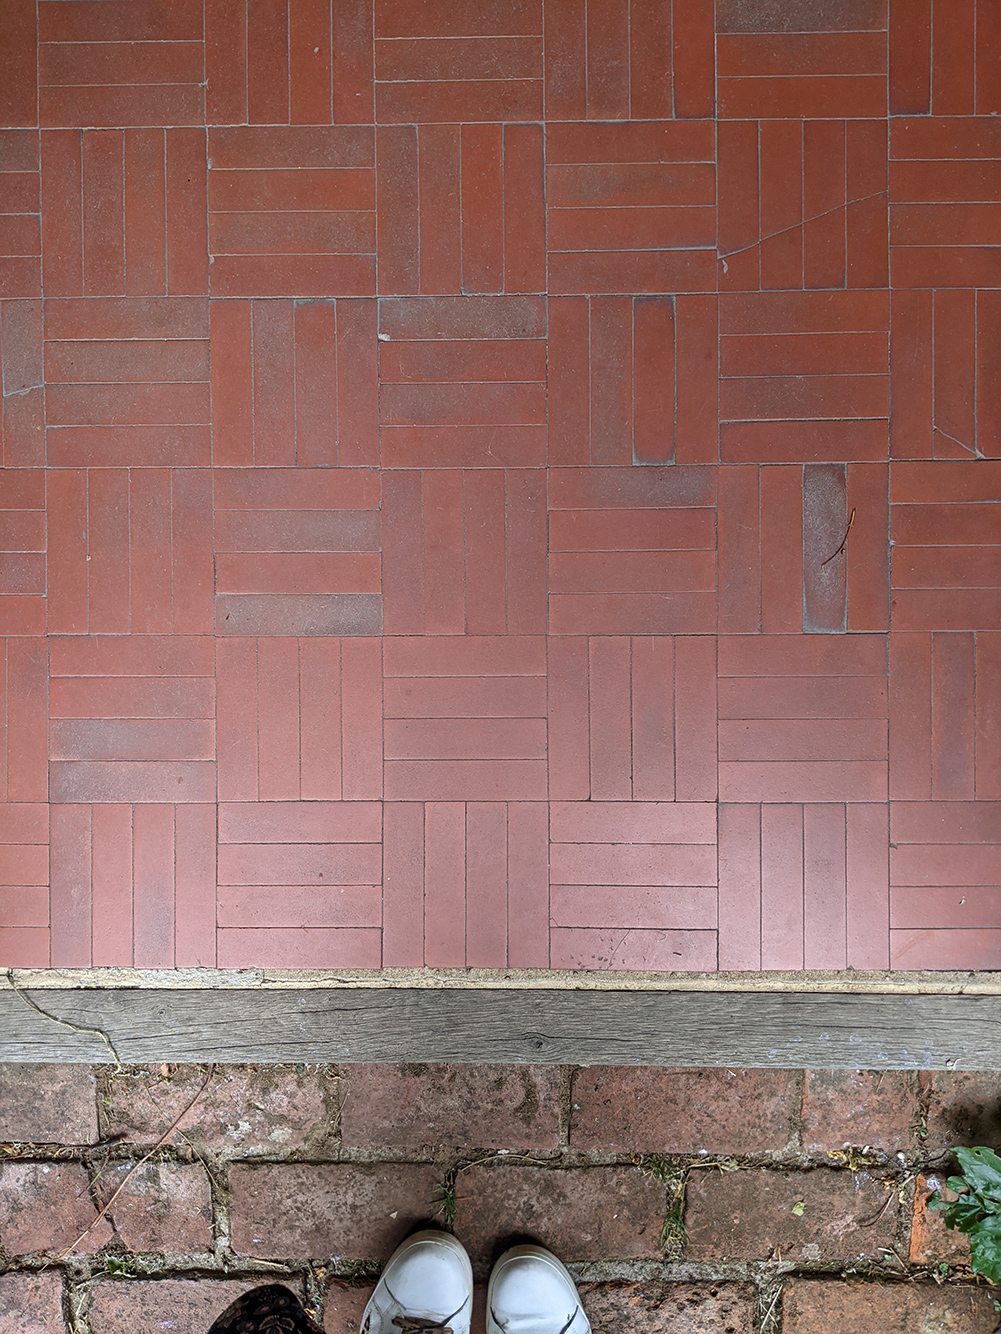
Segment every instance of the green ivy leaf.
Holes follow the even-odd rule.
[[[968,1196],[950,1205],[945,1217],[946,1226],[968,1234],[972,1233],[980,1224],[985,1212],[978,1200],[971,1200]]]
[[[1001,1285],[1001,1228],[981,1229],[971,1234],[971,1265],[974,1271],[981,1273],[996,1285]],[[1001,1221],[995,1218],[995,1222]]]
[[[953,1151],[960,1163],[966,1183],[975,1190],[1001,1201],[1001,1159],[991,1149],[984,1147],[965,1148],[957,1147]]]

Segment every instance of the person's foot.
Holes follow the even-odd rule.
[[[583,1310],[575,1284],[567,1270],[553,1254],[538,1246],[522,1245],[511,1248],[500,1257],[493,1269],[488,1282],[486,1322],[487,1334],[590,1334],[590,1324]]]
[[[423,1230],[407,1238],[389,1259],[363,1314],[360,1334],[420,1334],[424,1331],[437,1331],[441,1334],[469,1334],[473,1284],[471,1263],[465,1249],[450,1233],[434,1230]]]

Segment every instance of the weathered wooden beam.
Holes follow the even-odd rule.
[[[93,1063],[204,1062],[458,1062],[896,1069],[1001,1069],[1001,995],[863,995],[682,991],[653,992],[377,989],[24,989],[0,988],[0,1062],[80,1062]]]

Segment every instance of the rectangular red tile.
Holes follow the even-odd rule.
[[[276,844],[221,844],[218,855],[219,885],[297,886],[318,885],[367,885],[378,884],[381,879],[381,850],[378,844]]]
[[[421,803],[387,803],[385,808],[383,903],[383,965],[389,967],[421,966],[424,961],[424,808]]]
[[[658,10],[632,0],[629,9],[629,77],[630,81],[629,104],[631,116],[637,120],[647,120],[670,116],[673,102],[673,86],[672,15],[666,5]]]
[[[218,894],[218,919],[221,928],[296,928],[300,930],[329,927],[342,928],[377,927],[381,926],[381,901],[378,887],[343,887],[319,888],[311,885],[304,887],[283,886],[279,889],[259,886],[221,887]]]
[[[734,803],[755,801],[785,803],[797,800],[807,802],[878,802],[887,800],[887,767],[885,761],[826,761],[821,762],[765,761],[743,762],[722,761],[719,767],[719,784],[720,800]]]
[[[714,689],[716,649],[715,641],[707,636],[684,636],[677,639],[675,645],[675,734],[676,796],[679,801],[715,801],[717,793],[716,752],[716,702]]]
[[[87,803],[53,807],[51,819],[52,872],[50,885],[51,951],[46,962],[52,967],[90,967],[92,963],[92,835],[91,808]]]
[[[214,759],[214,729],[210,721],[191,720],[67,719],[53,721],[50,726],[49,757],[54,760],[169,760]]]
[[[507,806],[507,886],[508,966],[527,968],[547,967],[550,963],[548,921],[549,915],[548,834],[547,807],[544,802],[512,801]]]
[[[610,969],[623,970],[688,971],[713,970],[716,966],[716,932],[708,930],[673,931],[659,930],[603,930],[554,928],[551,934],[551,967],[558,968],[601,970]]]
[[[762,965],[762,904],[761,807],[756,804],[735,805],[719,804],[718,920],[719,940],[719,968],[727,970],[758,970]]]
[[[381,125],[446,122],[451,123],[537,121],[542,117],[542,79],[500,79],[470,79],[377,83],[376,88],[376,121]]]
[[[588,686],[588,641],[583,638],[549,641],[549,671],[548,680],[549,710],[549,799],[586,799],[590,796]]]
[[[506,125],[504,129],[504,290],[509,293],[540,292],[546,288],[546,217],[544,199],[543,139],[541,127],[526,125]]]
[[[846,817],[844,805],[818,804],[803,808],[803,869],[804,967],[843,969],[847,964],[846,837]]]
[[[503,195],[503,131],[500,125],[479,124],[462,126],[460,152],[462,288],[465,292],[500,292],[504,285],[504,211],[497,211],[496,200]]]
[[[17,0],[5,8],[0,36],[0,87],[4,88],[0,100],[0,119],[4,125],[33,125],[37,123],[37,86],[36,63],[37,23],[35,12],[26,0]]]
[[[342,789],[340,680],[341,660],[340,643],[335,639],[312,638],[300,640],[298,648],[299,720],[298,793],[302,799],[313,801],[339,799]]]
[[[716,840],[716,819],[714,803],[701,804],[637,799],[630,802],[552,802],[550,808],[550,829],[553,843],[659,843],[714,844]]]
[[[838,554],[848,527],[848,510],[846,500],[847,479],[844,464],[812,464],[803,468],[802,518],[803,632],[843,633],[847,628],[847,574],[844,553]]]
[[[349,0],[332,6],[331,27],[333,90],[333,119],[337,124],[369,126],[372,122],[374,113],[373,104],[373,16],[371,7],[362,0]]]
[[[886,757],[887,727],[885,720],[876,719],[839,720],[799,719],[767,720],[740,720],[722,719],[719,723],[719,751],[721,760],[877,760]]]
[[[711,886],[716,884],[716,850],[697,845],[679,844],[668,845],[660,844],[629,845],[623,844],[553,844],[550,855],[552,884],[593,885]]]
[[[289,119],[291,123],[326,124],[332,122],[331,37],[331,9],[326,0],[310,0],[305,5],[289,7]]]
[[[218,966],[222,968],[240,968],[266,966],[299,969],[355,968],[362,969],[378,968],[381,954],[380,931],[373,929],[332,928],[297,928],[292,929],[272,928],[263,929],[243,928],[218,930]]]
[[[17,803],[48,800],[48,785],[46,771],[46,662],[45,643],[39,638],[10,637],[6,641],[5,686],[6,745],[5,764],[6,800]]]
[[[546,793],[546,766],[542,760],[452,760],[423,759],[407,761],[387,760],[385,764],[385,789],[387,801],[425,800],[434,802],[544,800]]]
[[[0,442],[4,467],[9,468],[37,467],[42,464],[44,456],[42,333],[41,302],[26,300],[9,300],[0,307],[0,378],[4,387],[0,407]]]
[[[589,684],[590,794],[596,800],[627,800],[632,796],[630,685],[630,644],[627,639],[595,638],[589,642],[588,670]]]
[[[509,877],[507,851],[507,812],[504,804],[497,802],[472,802],[466,806],[464,859],[465,869],[464,901],[466,924],[464,950],[464,960],[469,967],[506,967],[508,952],[507,887]]]
[[[342,768],[342,794],[345,800],[377,800],[383,796],[382,783],[381,741],[383,706],[382,696],[381,643],[376,639],[362,637],[343,641],[341,647]]]
[[[760,545],[761,627],[764,632],[774,634],[796,633],[804,629],[804,523],[803,504],[804,469],[800,466],[785,465],[762,469],[759,484],[761,523]]]
[[[931,728],[932,736],[931,769],[932,799],[967,800],[974,797],[974,637],[970,634],[939,634],[932,636],[931,681]]]
[[[133,919],[132,832],[133,807],[126,805],[105,805],[92,808],[92,832],[93,846],[91,864],[93,903],[93,958],[96,966],[133,966],[132,923]]]
[[[988,801],[965,801],[951,802],[942,800],[929,802],[893,802],[890,808],[890,838],[897,844],[993,843],[1001,810],[996,803]]]
[[[715,111],[714,8],[703,0],[696,3],[673,3],[674,113],[680,117],[711,117]]]
[[[631,648],[631,795],[633,801],[674,801],[676,795],[675,774],[675,712],[673,695],[675,683],[675,641],[666,637],[634,639]]]
[[[978,800],[992,800],[1001,796],[1001,720],[996,706],[997,692],[1001,684],[1001,633],[982,633],[977,634],[977,659],[975,716],[976,728],[976,796]]]
[[[891,925],[897,931],[910,929],[939,930],[989,929],[1001,926],[997,911],[996,894],[990,889],[967,887],[895,887],[891,891]]]
[[[310,799],[297,802],[265,802],[219,803],[219,843],[353,843],[379,843],[381,827],[381,809],[378,803],[329,801]]]
[[[763,969],[804,968],[804,892],[803,839],[803,807],[794,804],[764,805],[761,810],[761,963]]]
[[[175,861],[175,836],[174,807],[167,805],[136,806],[133,815],[133,954],[135,966],[142,968],[171,968],[175,966],[174,949],[175,906],[174,899]]]
[[[52,531],[48,552],[48,623],[50,631],[57,633],[77,633],[86,631],[87,603],[86,533],[87,481],[86,472],[81,469],[52,471],[47,478],[47,512]]]
[[[211,802],[216,797],[215,765],[210,762],[119,761],[111,762],[68,762],[54,761],[50,765],[49,796],[53,803],[118,803]]]
[[[466,831],[466,809],[461,801],[429,800],[424,809],[424,960],[426,967],[461,967],[465,960],[465,941],[466,921],[464,868]]]
[[[669,889],[656,887],[553,886],[551,894],[553,927],[620,928],[670,930],[683,930],[691,924],[716,926],[716,892],[710,888],[673,887]]]
[[[996,844],[952,844],[937,846],[932,844],[908,845],[890,850],[890,877],[893,884],[920,886],[985,885],[996,885],[1001,858],[1001,851]]]
[[[892,968],[889,955],[888,820],[886,805],[850,803],[846,808],[847,936],[847,966],[851,968]]]

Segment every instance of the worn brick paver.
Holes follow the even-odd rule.
[[[245,1280],[220,1279],[205,1281],[193,1279],[170,1279],[154,1281],[132,1280],[95,1282],[90,1308],[90,1321],[95,1334],[115,1334],[124,1329],[165,1328],[180,1334],[205,1334],[213,1322],[237,1298],[268,1279]],[[284,1276],[281,1281],[302,1300],[304,1295],[301,1283]]]
[[[660,1232],[665,1210],[665,1186],[632,1168],[592,1167],[572,1172],[527,1166],[491,1165],[474,1167],[460,1174],[456,1184],[456,1227],[470,1252],[479,1259],[488,1258],[503,1237],[531,1235],[567,1260],[599,1260],[611,1255],[636,1257],[660,1255]]]
[[[441,1177],[434,1167],[417,1165],[293,1164],[234,1166],[230,1175],[233,1250],[243,1255],[280,1256],[343,1256],[347,1258],[385,1258],[416,1224],[432,1220],[437,1208],[436,1187]]]
[[[804,1076],[802,1120],[802,1142],[807,1151],[841,1151],[850,1145],[873,1148],[888,1153],[911,1148],[919,1128],[915,1117],[914,1076],[898,1071],[809,1071]]]
[[[655,1068],[590,1067],[576,1073],[573,1086],[570,1143],[581,1149],[636,1150],[652,1153],[750,1153],[783,1148],[789,1141],[792,1112],[798,1099],[798,1075],[792,1071],[659,1069]]]
[[[335,1284],[327,1290],[324,1309],[324,1334],[358,1334],[364,1309],[374,1289],[374,1285],[357,1285]]]
[[[630,1331],[642,1334],[735,1334],[751,1334],[756,1329],[757,1299],[752,1285],[736,1283],[668,1283],[637,1283],[583,1284],[580,1288],[583,1304],[595,1334],[625,1334]]]
[[[987,1290],[970,1287],[936,1287],[926,1284],[881,1286],[796,1279],[786,1287],[783,1298],[783,1328],[790,1334],[839,1334],[850,1329],[855,1334],[881,1334],[887,1332],[934,1334],[993,1334],[999,1323],[994,1301]]]
[[[201,1164],[147,1162],[130,1175],[133,1164],[125,1162],[107,1167],[98,1182],[98,1191],[103,1203],[107,1203],[128,1175],[128,1183],[113,1202],[110,1213],[119,1237],[130,1250],[141,1252],[163,1252],[180,1254],[210,1251],[212,1244],[212,1213],[209,1181]]]
[[[311,1135],[325,1128],[325,1108],[322,1087],[315,1079],[304,1079],[291,1065],[249,1071],[244,1069],[231,1070],[214,1080],[198,1099],[173,1136],[174,1143],[183,1143],[182,1134],[193,1143],[242,1155],[302,1147]],[[169,1076],[146,1072],[138,1076],[115,1077],[111,1083],[111,1103],[106,1112],[113,1132],[125,1134],[127,1141],[143,1143],[157,1138],[194,1097],[204,1079],[204,1073],[190,1067],[179,1067]]]
[[[984,1144],[996,1147],[1001,1143],[1001,1079],[996,1072],[950,1071],[936,1071],[918,1073],[919,1084],[927,1100],[926,1134],[921,1143],[927,1153],[938,1153],[953,1146]]]
[[[692,1258],[764,1260],[777,1253],[788,1259],[841,1261],[878,1256],[880,1247],[889,1246],[895,1236],[898,1208],[895,1191],[865,1171],[841,1174],[818,1168],[802,1175],[770,1171],[701,1171],[692,1175],[687,1192],[686,1224]]]
[[[7,1274],[0,1277],[0,1331],[4,1334],[61,1334],[65,1327],[62,1306],[63,1288],[61,1276],[56,1272],[44,1274]]]
[[[0,1165],[0,1237],[6,1250],[13,1255],[42,1251],[56,1252],[72,1247],[87,1229],[92,1228],[79,1242],[79,1254],[94,1253],[112,1239],[112,1230],[106,1219],[97,1220],[97,1211],[91,1201],[87,1175],[81,1167],[74,1165],[8,1161]]]
[[[556,1147],[559,1117],[560,1070],[555,1067],[532,1067],[420,1065],[409,1066],[359,1065],[349,1067],[341,1081],[341,1131],[345,1144],[364,1146],[391,1144],[403,1146],[442,1145],[547,1149]]]
[[[88,1145],[98,1139],[94,1075],[86,1066],[67,1064],[0,1065],[0,1142],[72,1143]]]

